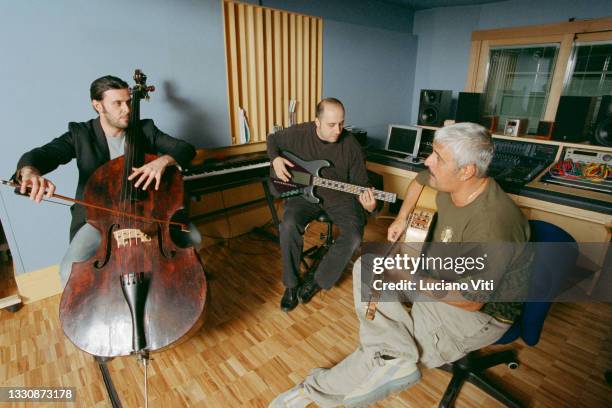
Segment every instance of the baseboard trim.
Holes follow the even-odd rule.
[[[56,295],[62,292],[59,274],[59,265],[53,265],[48,267],[33,271],[16,275],[15,280],[17,284],[19,294],[24,304],[31,303],[52,296]]]

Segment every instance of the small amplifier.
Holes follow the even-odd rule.
[[[536,138],[546,140],[551,140],[555,122],[545,121],[539,121],[536,133]]]
[[[509,136],[521,136],[526,134],[528,119],[524,118],[518,119],[507,119],[505,124],[504,131],[504,135]]]

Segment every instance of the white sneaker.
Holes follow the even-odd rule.
[[[273,400],[269,404],[268,408],[304,408],[314,402],[305,395],[303,384],[300,383],[289,390],[279,395]]]
[[[346,395],[343,401],[344,405],[349,408],[366,406],[382,399],[392,393],[400,392],[417,383],[421,379],[421,374],[415,363],[403,358],[397,358],[386,360],[377,355],[380,365],[373,368],[371,372],[362,384]]]

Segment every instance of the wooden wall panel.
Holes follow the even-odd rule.
[[[308,102],[309,112],[310,117],[314,117],[314,112],[317,101],[318,103],[317,94],[317,63],[318,65],[317,56],[317,50],[318,44],[317,37],[318,33],[317,28],[317,21],[312,21],[310,28],[311,51],[310,56],[311,63],[310,66],[310,97]]]
[[[226,56],[229,66],[237,64],[238,58],[238,36],[235,27],[236,18],[235,11],[235,7],[229,7],[225,14],[225,30],[226,42],[229,45],[226,50]],[[228,94],[228,98],[231,105],[235,106],[239,105],[240,95],[240,89],[239,70],[227,70]],[[233,109],[229,111],[230,125],[230,134],[237,134],[237,121],[235,117],[236,113]]]
[[[275,92],[274,87],[275,83],[274,78],[274,71],[276,59],[273,53],[273,33],[272,10],[267,9],[264,11],[265,15],[264,25],[265,37],[265,59],[268,63],[265,64],[266,74],[266,92],[264,96],[266,105],[266,128],[273,126],[275,107],[274,108],[275,96]]]
[[[297,123],[303,122],[304,120],[302,112],[303,98],[304,70],[303,47],[303,16],[297,15],[295,23],[295,31],[296,35],[295,40],[295,52],[296,58],[295,62],[296,72],[296,93],[293,98],[297,100],[296,110],[297,114]]]
[[[289,60],[290,56],[289,51],[289,17],[287,13],[282,13],[282,27],[281,31],[282,47],[282,51],[283,93],[282,108],[283,106],[282,126],[287,127],[289,114],[288,105],[289,97],[290,93],[289,88],[289,81],[290,77],[289,70]]]
[[[318,101],[322,99],[322,94],[321,96],[323,79],[322,78],[322,54],[323,46],[322,42],[323,34],[323,25],[322,20],[318,20],[317,23],[318,34],[317,37],[317,85],[316,87],[317,91],[317,95],[316,100]]]
[[[302,117],[309,117],[310,93],[310,81],[311,83],[310,68],[310,22],[307,18],[303,20],[303,25],[302,29],[303,35],[303,81],[301,82],[303,86],[303,97],[300,99],[304,101],[301,105]]]
[[[228,89],[229,115],[232,144],[240,143],[240,108],[245,109],[251,134],[251,142],[263,141],[274,125],[289,126],[289,113],[288,107],[290,100],[296,100],[295,114],[295,123],[314,120],[316,102],[321,99],[322,75],[322,18],[309,16],[228,0],[224,0],[224,12]]]

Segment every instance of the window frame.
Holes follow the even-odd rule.
[[[560,98],[563,92],[566,81],[571,75],[569,63],[576,42],[583,43],[612,40],[612,16],[600,19],[584,20],[553,24],[538,25],[478,31],[473,31],[466,84],[464,88],[466,92],[484,92],[488,75],[490,48],[495,47],[558,43],[559,47],[549,93],[542,120],[554,122]]]
[[[554,82],[557,77],[557,64],[560,51],[562,38],[555,36],[548,37],[534,37],[527,39],[531,42],[526,43],[522,41],[510,43],[505,40],[487,42],[486,47],[484,52],[487,57],[483,72],[479,72],[479,81],[482,81],[482,86],[478,92],[481,92],[486,95],[485,91],[488,84],[490,69],[490,61],[489,57],[492,49],[498,49],[506,47],[511,48],[519,48],[538,47],[557,46],[557,58],[554,62],[553,60],[554,68],[551,73],[552,75],[546,97],[546,103],[544,107],[544,113],[546,116],[546,110],[548,105],[548,101],[552,92]],[[547,42],[543,41],[541,42],[536,40],[553,40]],[[502,115],[500,113],[500,120]],[[537,123],[535,125],[537,128]]]
[[[597,35],[577,35],[572,47],[563,84],[562,92],[566,91],[575,72],[576,59],[577,49],[579,46],[583,46],[603,44],[612,45],[612,32],[605,33],[591,33]]]

